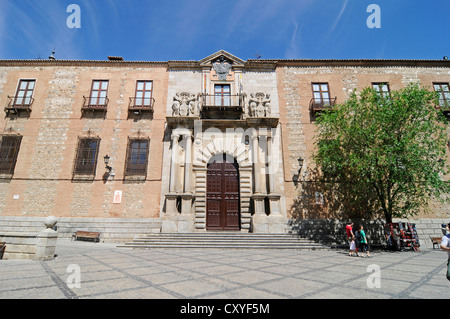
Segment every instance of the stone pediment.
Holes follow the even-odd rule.
[[[230,63],[234,67],[244,67],[245,63],[243,60],[223,50],[221,50],[199,61],[200,66],[212,66],[214,62],[215,62],[222,57]]]

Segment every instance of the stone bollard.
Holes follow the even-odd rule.
[[[44,220],[44,224],[46,227],[46,229],[38,233],[36,240],[36,247],[35,260],[46,260],[53,259],[55,255],[56,244],[58,232],[54,230],[57,222],[56,218],[53,216],[49,216]]]

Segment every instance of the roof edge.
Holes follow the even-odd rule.
[[[299,59],[295,60],[283,59],[250,59],[245,61],[244,68],[248,69],[257,68],[294,67],[313,67],[330,66],[353,67],[387,67],[391,66],[408,67],[450,67],[450,60],[435,60],[393,59]],[[0,60],[0,66],[94,66],[98,65],[105,66],[121,67],[134,66],[159,66],[173,68],[202,68],[201,61],[179,61],[175,60],[167,61],[121,61],[99,60],[68,60],[22,59],[8,59]]]

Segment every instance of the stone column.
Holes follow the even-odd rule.
[[[170,179],[169,192],[171,193],[175,193],[176,189],[176,168],[177,161],[178,145],[179,135],[177,134],[172,134],[172,143],[171,164]]]
[[[192,188],[192,157],[192,135],[189,131],[189,133],[184,134],[184,139],[186,140],[185,153],[185,161],[184,184],[184,191],[182,195],[181,194],[182,199],[182,203],[181,214],[183,215],[187,215],[191,213],[193,195]]]
[[[272,132],[268,131],[267,140],[267,164],[268,162],[267,172],[269,175],[269,194],[275,193],[274,173],[275,175],[273,158],[272,151],[272,138],[271,133]]]
[[[268,197],[270,209],[270,214],[268,217],[268,233],[286,233],[286,226],[287,222],[286,218],[282,216],[281,211],[281,206],[280,202],[281,196],[280,194],[276,192],[275,181],[275,174],[277,174],[277,170],[275,170],[275,167],[274,160],[272,145],[273,138],[271,134],[272,133],[269,129],[267,137],[267,158],[269,165],[268,164],[269,184],[269,192]],[[278,156],[278,154],[275,155]]]
[[[260,170],[259,161],[259,141],[258,134],[256,133],[252,136],[253,152],[253,157],[254,177],[254,183],[255,181],[254,192],[256,194],[260,194],[261,192]]]
[[[267,168],[267,172],[269,175],[269,192],[268,196],[270,205],[270,215],[280,215],[280,195],[276,193],[275,188],[275,174],[273,158],[272,149],[272,138],[271,133],[272,132],[268,131],[267,140],[267,160],[269,164]]]
[[[260,172],[259,149],[259,144],[258,133],[256,130],[255,133],[252,137],[253,147],[253,168],[254,180],[255,184],[254,191],[252,197],[254,205],[254,214],[252,217],[252,228],[253,232],[258,233],[267,233],[268,229],[267,221],[267,217],[265,214],[265,206],[264,201],[266,195],[262,193],[262,186]]]
[[[176,202],[177,200],[176,186],[177,164],[178,142],[179,138],[179,134],[172,133],[172,143],[171,162],[170,177],[169,192],[166,196],[166,212],[169,214],[176,214],[177,212]]]
[[[187,134],[183,136],[186,140],[185,160],[185,164],[184,185],[184,193],[192,193],[192,185],[191,181],[192,171],[192,136],[191,134]]]

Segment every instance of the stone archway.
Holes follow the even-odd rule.
[[[228,209],[222,208],[224,210],[234,211],[237,217],[228,216],[232,219],[237,220],[238,224],[232,227],[233,230],[250,231],[251,217],[250,205],[252,189],[252,167],[250,159],[249,149],[245,143],[245,137],[240,136],[234,137],[227,136],[215,133],[209,136],[205,134],[201,138],[197,138],[193,148],[193,166],[195,194],[194,213],[195,229],[200,230],[212,230],[209,219],[207,206],[211,204],[211,197],[206,196],[210,193],[207,188],[208,180],[208,173],[212,173],[214,169],[218,175],[219,168],[224,170],[217,179],[222,180],[224,175],[227,173],[238,177],[238,183],[234,183],[234,187],[238,186],[238,193],[235,189],[233,192],[238,194],[238,201],[233,200]],[[225,161],[232,165],[222,168],[221,165],[211,166],[215,159],[220,158],[222,162],[225,153]],[[230,196],[225,191],[224,196]],[[216,213],[220,208],[216,206]],[[230,207],[233,205],[239,205],[236,207]],[[223,229],[229,229],[228,226]]]

